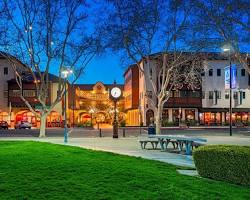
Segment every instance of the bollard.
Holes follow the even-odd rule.
[[[100,128],[99,131],[99,137],[102,137],[102,132]]]
[[[125,137],[125,128],[123,128],[123,137]]]

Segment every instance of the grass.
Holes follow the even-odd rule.
[[[240,199],[250,199],[250,188],[239,186],[217,181],[181,175],[176,172],[177,167],[164,163],[126,156],[122,156],[109,153],[87,150],[76,147],[57,145],[47,143],[31,142],[0,142],[0,199],[68,199],[126,199],[130,200],[135,199],[147,199],[151,200],[158,199]]]

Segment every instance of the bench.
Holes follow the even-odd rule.
[[[139,141],[142,149],[146,149],[146,145],[149,143],[151,143],[152,147],[152,149],[156,149],[159,142],[158,140],[154,140],[146,138],[147,139],[140,139]]]

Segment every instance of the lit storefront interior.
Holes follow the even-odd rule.
[[[128,110],[126,114],[126,121],[128,126],[137,126],[141,123],[140,120],[140,116],[139,109],[131,109],[133,110]]]
[[[16,113],[15,118],[15,123],[18,123],[20,121],[26,121],[32,124],[32,127],[40,127],[40,118],[35,116],[35,114],[28,110],[23,110],[25,111],[20,111]],[[51,113],[47,116],[46,127],[61,127],[62,121],[62,117],[59,113],[55,111],[51,111]],[[38,110],[37,112],[39,112]]]
[[[225,112],[225,111],[223,112],[203,112],[199,114],[200,124],[203,125],[228,125],[230,116],[229,112]],[[233,112],[232,115],[232,121],[234,126],[237,123],[241,123],[247,126],[250,119],[250,112]]]
[[[0,112],[0,121],[7,121],[8,122],[10,118],[8,113],[6,112]]]

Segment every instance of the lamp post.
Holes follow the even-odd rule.
[[[67,84],[67,79],[69,75],[73,73],[72,70],[68,69],[65,69],[61,71],[62,76],[64,79],[64,85],[65,89],[64,96],[64,143],[66,144],[68,141],[68,132],[67,127],[68,129],[67,124],[67,88],[66,90]]]
[[[229,83],[230,81],[229,86],[229,102],[230,100],[229,107],[229,116],[230,114],[229,118],[230,132],[230,136],[232,136],[232,72],[231,57],[231,48],[229,47],[224,47],[223,50],[224,52],[228,52],[229,64]]]

